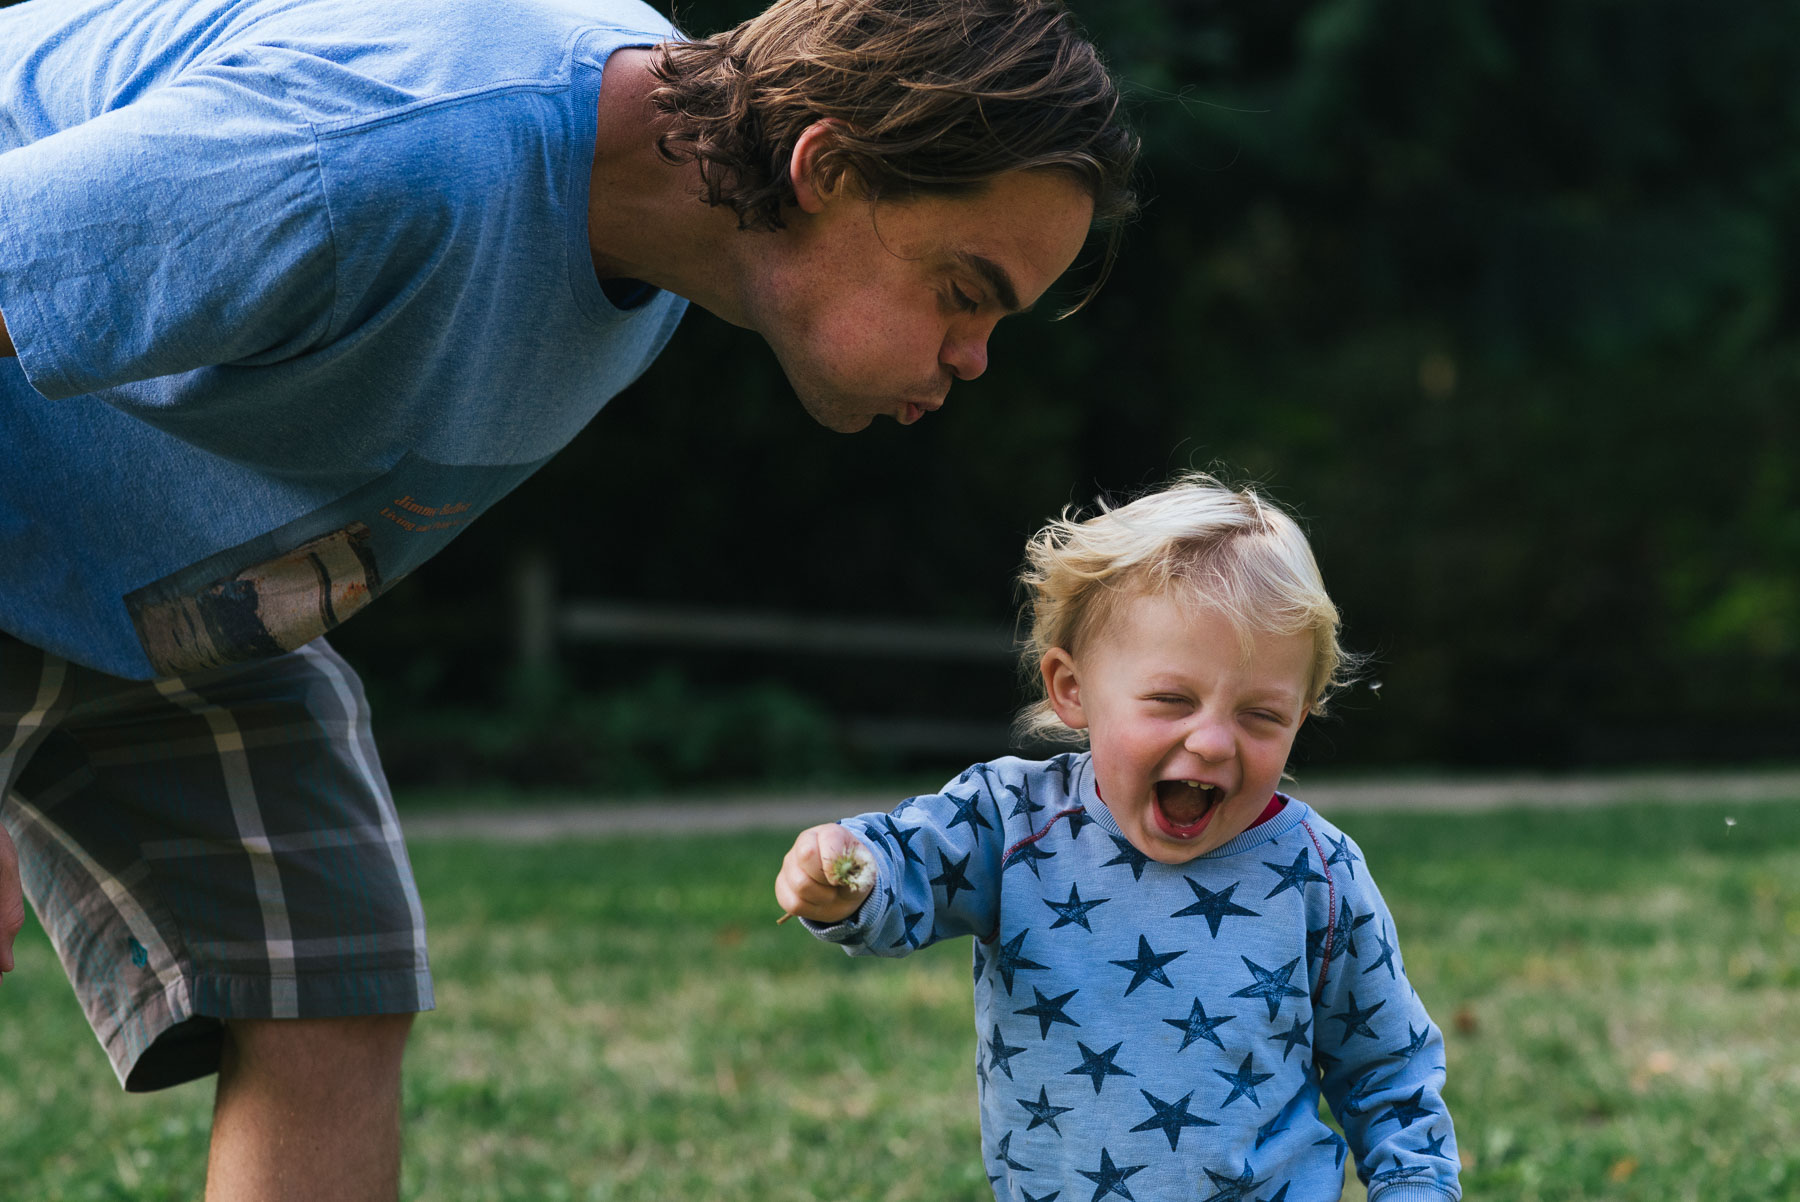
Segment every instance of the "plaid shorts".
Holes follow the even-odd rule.
[[[224,1020],[333,1017],[416,1012],[434,1005],[421,909],[396,814],[374,749],[362,687],[352,669],[321,640],[280,657],[184,677],[137,683],[93,672],[0,633],[0,816],[18,848],[25,889],[125,1090],[160,1089],[217,1071]]]

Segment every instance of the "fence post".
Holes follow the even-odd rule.
[[[515,702],[530,707],[550,700],[558,675],[557,620],[557,587],[554,560],[543,547],[529,547],[514,562],[512,583],[513,605],[515,616],[515,661],[512,690]]]

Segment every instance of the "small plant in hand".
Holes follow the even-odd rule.
[[[874,884],[875,866],[872,858],[861,843],[856,842],[826,861],[826,878],[829,883],[859,894],[867,892]]]
[[[828,852],[823,844],[819,845],[818,859],[822,868],[824,882],[837,889],[848,891],[849,896],[859,898],[867,893],[874,885],[876,872],[875,864],[868,850],[846,830],[840,827],[818,828],[821,834],[828,829],[840,832],[845,842],[836,852]],[[788,908],[777,921],[778,925],[795,916],[796,910]]]

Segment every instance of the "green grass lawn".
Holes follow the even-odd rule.
[[[901,962],[852,961],[775,918],[769,880],[789,837],[773,834],[724,840],[640,839],[534,846],[423,843],[413,850],[431,930],[440,1009],[419,1021],[407,1066],[405,1196],[420,1199],[906,1199],[987,1202],[974,1114],[967,944],[945,945]],[[1470,1197],[1518,1200],[1766,1202],[1800,1196],[1800,804],[1344,817],[1366,851],[1397,919],[1411,977],[1448,1039],[1449,1087]],[[0,995],[0,1196],[28,1199],[192,1199],[200,1193],[211,1088],[202,1082],[147,1098],[121,1095],[34,924]]]

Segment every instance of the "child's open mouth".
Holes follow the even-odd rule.
[[[1164,780],[1156,782],[1154,811],[1158,828],[1167,836],[1178,839],[1193,839],[1204,830],[1224,792],[1217,786],[1186,780]]]

